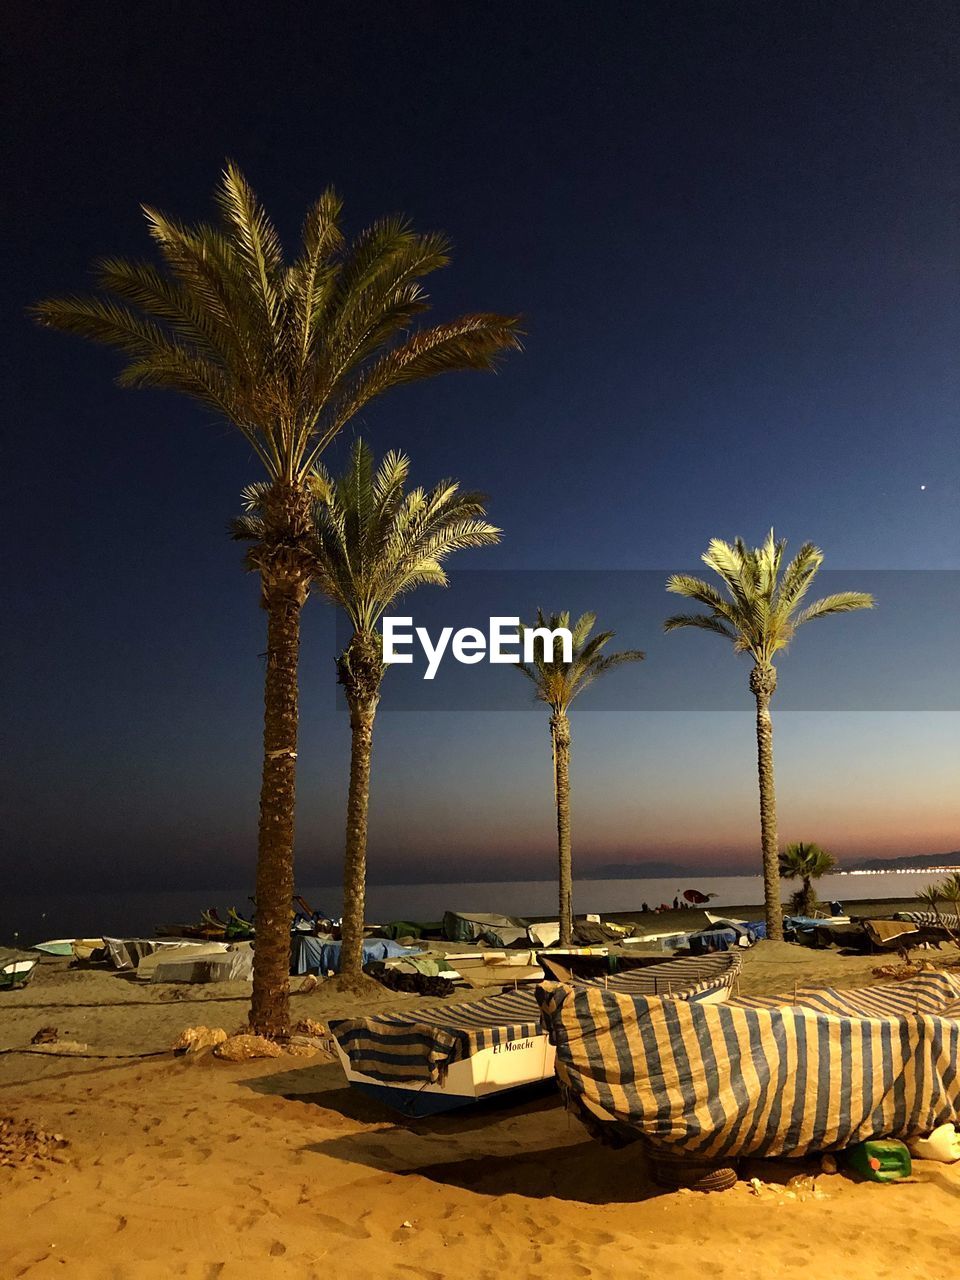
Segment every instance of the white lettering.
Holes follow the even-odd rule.
[[[454,638],[452,648],[453,656],[460,662],[467,665],[472,665],[482,661],[486,650],[486,638],[482,632],[474,628],[465,628],[458,631]]]
[[[416,634],[420,641],[428,660],[428,664],[424,679],[429,680],[433,679],[439,666],[439,664],[453,631],[452,627],[446,627],[442,629],[437,645],[433,646],[430,639],[429,634],[425,628],[417,627]]]
[[[411,644],[413,639],[412,632],[400,633],[397,629],[402,626],[408,627],[412,625],[412,617],[383,617],[383,659],[386,664],[413,664],[413,654],[399,654],[395,648],[395,644]]]
[[[572,634],[568,628],[521,628],[519,618],[514,616],[494,616],[489,619],[489,637],[479,628],[466,627],[454,632],[452,627],[442,627],[435,644],[425,626],[413,628],[413,617],[395,617],[385,616],[382,621],[383,659],[385,664],[411,665],[414,660],[412,653],[407,651],[417,639],[428,662],[423,679],[433,680],[449,647],[455,659],[464,665],[474,665],[483,661],[485,654],[491,663],[512,665],[520,662],[521,633],[524,662],[534,662],[537,638],[541,641],[544,662],[551,663],[556,661],[571,662],[573,654]],[[557,656],[558,641],[561,656]]]
[[[490,618],[490,648],[489,661],[493,664],[516,664],[519,660],[519,651],[511,653],[503,651],[502,645],[505,643],[519,646],[520,641],[519,630],[519,617],[494,616]],[[512,629],[507,632],[506,628]]]
[[[573,650],[572,633],[566,628],[551,630],[547,628],[529,628],[524,630],[524,662],[530,663],[535,661],[535,640],[540,637],[542,644],[543,661],[551,663],[555,661],[555,648],[557,637],[561,642],[561,662],[571,663]]]

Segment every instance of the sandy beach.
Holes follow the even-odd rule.
[[[917,1161],[911,1184],[883,1186],[820,1173],[818,1160],[753,1162],[740,1173],[763,1180],[759,1196],[745,1180],[724,1194],[666,1193],[653,1185],[640,1150],[609,1151],[591,1139],[548,1087],[426,1121],[401,1119],[346,1087],[339,1065],[322,1054],[230,1064],[202,1054],[174,1058],[168,1048],[186,1025],[242,1027],[249,995],[245,983],[184,987],[142,984],[101,969],[70,969],[66,961],[46,960],[27,989],[1,997],[0,1114],[62,1136],[66,1143],[45,1160],[0,1168],[0,1276],[11,1277],[75,1276],[83,1280],[165,1277],[410,1277],[544,1280],[558,1276],[664,1275],[754,1278],[863,1274],[892,1278],[955,1274],[960,1167]],[[744,957],[743,992],[790,991],[795,984],[863,985],[884,960],[763,942]],[[328,993],[321,987],[293,997],[294,1017],[315,1019],[424,999],[384,992],[371,1002]],[[56,1027],[59,1040],[85,1043],[96,1059],[20,1052],[43,1025]],[[798,1174],[815,1174],[816,1198],[783,1189]],[[945,947],[937,963],[960,960]]]

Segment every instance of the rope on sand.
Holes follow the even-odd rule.
[[[164,1056],[173,1056],[173,1051],[169,1049],[130,1054],[123,1054],[82,1052],[46,1050],[39,1047],[12,1048],[0,1049],[0,1056],[11,1054],[29,1054],[47,1057],[112,1060],[125,1060],[140,1059]]]

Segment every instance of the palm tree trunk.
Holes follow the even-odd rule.
[[[382,644],[376,632],[355,632],[348,647],[338,660],[338,682],[343,685],[350,713],[351,733],[351,757],[345,842],[343,909],[341,928],[340,974],[352,978],[361,974],[364,934],[368,813],[374,720],[379,700],[379,690],[385,669],[382,658]]]
[[[365,907],[366,859],[368,828],[368,811],[374,722],[376,707],[376,701],[372,706],[367,703],[350,707],[351,735],[351,756],[346,828],[340,974],[355,976],[362,972],[362,951],[364,936]]]
[[[816,905],[812,882],[810,877],[802,877],[803,901],[803,911],[805,915],[811,916]]]
[[[264,702],[264,756],[261,791],[256,884],[256,924],[253,987],[250,1021],[253,1032],[275,1039],[289,1034],[289,997],[291,900],[294,888],[293,856],[298,715],[298,662],[301,613],[305,591],[275,588],[264,592],[264,603],[269,615]]]
[[[776,670],[771,666],[757,666],[752,669],[750,684],[756,699],[756,712],[762,855],[767,935],[771,940],[783,940],[776,802],[773,759],[773,729],[769,703],[776,686]]]
[[[573,934],[572,865],[569,762],[571,741],[569,720],[564,712],[558,712],[550,720],[554,768],[555,794],[557,814],[559,908],[559,943],[563,946],[571,946]]]

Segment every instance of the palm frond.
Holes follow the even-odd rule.
[[[793,626],[798,627],[812,620],[838,614],[875,608],[875,599],[871,594],[859,592],[843,592],[824,597],[809,606],[795,617]]]
[[[798,626],[815,618],[872,606],[872,597],[856,592],[841,593],[821,600],[799,613],[795,612],[823,563],[823,554],[813,543],[804,543],[786,568],[782,569],[786,541],[777,539],[772,528],[762,546],[752,550],[738,537],[732,544],[712,538],[702,560],[717,573],[730,599],[708,583],[685,574],[674,574],[668,579],[667,590],[704,604],[709,614],[674,615],[664,622],[665,632],[690,627],[713,632],[731,640],[737,653],[751,653],[756,663],[767,664],[790,643]]]
[[[106,258],[99,263],[98,293],[90,297],[60,297],[41,302],[32,310],[39,322],[117,349],[126,360],[121,385],[171,388],[203,402],[239,429],[255,450],[272,481],[306,487],[323,450],[354,415],[391,387],[458,369],[491,369],[502,352],[520,347],[518,320],[493,314],[471,315],[410,334],[411,323],[429,305],[421,281],[449,261],[449,247],[443,235],[417,235],[403,218],[382,219],[346,245],[341,229],[342,202],[333,190],[325,191],[306,214],[298,256],[287,266],[277,231],[244,175],[230,163],[215,194],[221,221],[188,226],[145,204],[143,210],[159,263]]]
[[[732,641],[736,641],[738,637],[736,632],[719,618],[708,615],[695,615],[674,615],[666,619],[663,626],[665,632],[686,628],[697,628],[717,633]]]
[[[555,713],[566,712],[573,700],[597,679],[608,672],[626,664],[643,660],[644,654],[636,649],[605,655],[602,651],[616,633],[608,630],[592,634],[597,616],[591,612],[583,613],[571,627],[569,611],[547,615],[538,607],[535,624],[520,624],[520,643],[525,647],[526,637],[535,630],[553,632],[569,629],[571,636],[571,661],[565,663],[560,637],[555,637],[548,653],[545,644],[533,648],[533,662],[519,661],[514,665],[536,686],[536,697],[552,708]]]
[[[442,481],[429,492],[419,488],[403,492],[409,464],[405,456],[390,452],[377,467],[369,447],[357,440],[344,474],[329,487],[329,496],[315,505],[315,556],[318,566],[317,587],[344,610],[357,630],[372,631],[387,608],[400,597],[423,585],[447,586],[444,563],[455,551],[497,543],[501,531],[483,519],[483,507],[477,494],[461,494],[454,481]]]
[[[216,194],[216,201],[220,208],[238,260],[246,271],[251,287],[251,295],[259,299],[267,329],[274,349],[279,347],[281,337],[277,324],[283,278],[285,270],[283,252],[279,237],[273,224],[243,175],[235,164],[228,162]]]

